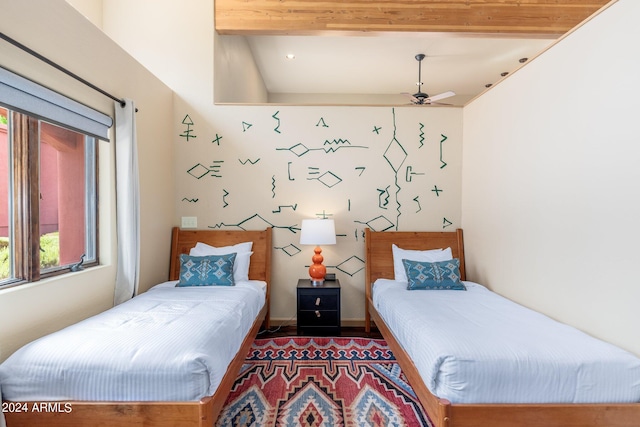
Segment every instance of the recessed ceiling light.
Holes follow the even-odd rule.
[[[296,59],[295,58],[295,54],[291,53],[290,53],[286,55],[286,58],[290,60]]]

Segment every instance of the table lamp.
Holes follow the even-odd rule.
[[[313,263],[309,268],[309,274],[311,279],[311,283],[315,286],[323,284],[326,273],[326,267],[322,264],[323,260],[320,245],[336,244],[335,226],[333,219],[306,219],[302,221],[301,229],[300,244],[307,245],[315,245],[314,254],[312,258]]]

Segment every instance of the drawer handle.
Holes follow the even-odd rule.
[[[320,318],[321,316],[321,312],[317,310],[315,312],[317,318]]]
[[[315,305],[318,306],[319,306],[321,302],[321,298],[319,296],[317,299],[316,297]]]

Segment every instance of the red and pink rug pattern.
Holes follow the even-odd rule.
[[[319,338],[286,337],[270,339],[256,339],[217,421],[218,427],[260,427],[264,426],[297,427],[332,427],[341,426],[359,427],[408,426],[413,427],[432,426],[385,341],[362,338]]]

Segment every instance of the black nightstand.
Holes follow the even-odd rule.
[[[340,335],[341,320],[340,311],[340,285],[339,280],[335,280],[331,281],[325,280],[324,284],[316,286],[312,285],[310,279],[299,279],[297,286],[297,335]]]

